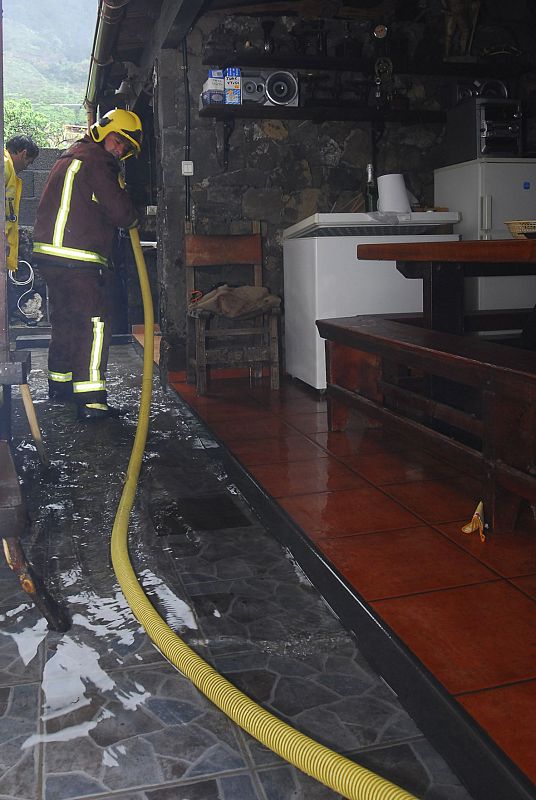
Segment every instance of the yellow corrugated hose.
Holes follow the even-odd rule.
[[[151,295],[145,263],[137,229],[131,229],[130,234],[140,282],[144,309],[144,350],[142,388],[138,424],[122,493],[114,523],[111,541],[112,563],[121,588],[133,612],[153,642],[165,657],[220,709],[239,726],[288,762],[350,800],[417,800],[411,794],[306,736],[263,709],[219,674],[193,651],[161,618],[141,588],[128,556],[128,529],[129,517],[134,501],[148,429],[153,377],[153,335],[154,321]]]

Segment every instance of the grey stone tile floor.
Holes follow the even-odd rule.
[[[3,562],[0,578],[0,800],[302,800],[329,800],[339,795],[284,762],[230,721],[155,649],[125,602],[110,564],[109,539],[135,431],[142,361],[136,345],[113,346],[109,370],[111,402],[131,408],[125,418],[84,425],[75,421],[73,407],[50,403],[46,387],[46,350],[33,350],[30,388],[52,465],[45,471],[39,463],[16,388],[13,397],[13,452],[26,498],[30,522],[23,546],[52,592],[69,610],[73,627],[66,633],[51,632]],[[173,394],[164,392],[155,376],[150,429],[137,499],[130,525],[130,553],[144,589],[167,622],[191,647],[243,691],[290,724],[426,800],[471,800],[468,793],[361,655],[355,638],[346,631],[285,548],[274,539],[224,470],[220,447],[196,416]]]

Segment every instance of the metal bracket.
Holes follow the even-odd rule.
[[[229,162],[230,138],[234,130],[235,122],[233,118],[230,117],[223,120],[223,167],[224,171],[227,171]]]

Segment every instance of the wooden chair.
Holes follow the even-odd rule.
[[[269,366],[271,390],[279,389],[279,308],[244,319],[228,319],[209,311],[188,311],[187,356],[187,382],[196,382],[197,394],[202,395],[207,393],[207,372],[213,367],[249,367],[250,375],[260,379],[265,365]],[[243,274],[243,268],[247,266],[252,277],[247,285],[262,287],[262,243],[259,223],[254,223],[254,233],[244,235],[198,235],[191,233],[185,234],[185,257],[187,304],[190,305],[197,292],[205,293],[211,288],[222,283],[235,283],[233,276]]]

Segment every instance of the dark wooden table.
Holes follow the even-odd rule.
[[[431,243],[426,242],[365,244],[357,246],[357,259],[395,261],[397,269],[408,279],[423,279],[423,305],[424,325],[429,328],[459,334],[464,333],[464,279],[468,277],[536,275],[536,239],[510,239],[508,240],[443,242]],[[527,307],[536,304],[536,298],[528,297]]]

